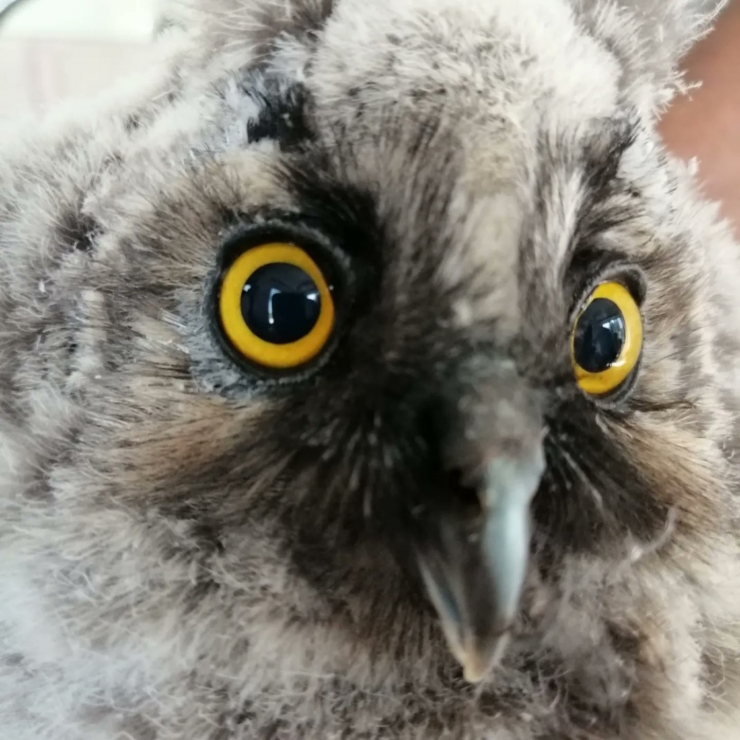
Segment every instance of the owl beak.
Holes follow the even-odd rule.
[[[530,505],[545,468],[543,449],[539,447],[519,458],[501,457],[488,464],[478,491],[481,506],[477,517],[446,512],[438,524],[434,544],[419,550],[420,570],[431,599],[439,615],[451,650],[463,667],[466,681],[479,682],[499,660],[506,646],[518,608],[527,570],[530,541]]]

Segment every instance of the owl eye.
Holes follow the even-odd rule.
[[[331,335],[335,318],[334,304],[330,288],[322,271],[306,251],[295,245],[284,243],[270,243],[251,248],[242,253],[227,269],[221,283],[218,299],[218,307],[221,329],[235,351],[249,361],[268,368],[287,369],[303,365],[318,355],[327,343]]]
[[[636,365],[641,352],[643,335],[640,311],[632,295],[622,284],[615,282],[606,282],[601,284],[590,294],[575,322],[572,334],[571,347],[572,362],[577,383],[584,392],[597,396],[605,395],[619,387],[628,377]]]

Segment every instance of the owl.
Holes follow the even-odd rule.
[[[666,154],[655,124],[671,97],[685,88],[677,63],[722,9],[716,0],[196,0],[164,8],[150,69],[93,101],[73,103],[4,137],[0,157],[0,737],[5,740],[731,740],[740,739],[740,428],[740,245],[698,190],[693,169]]]

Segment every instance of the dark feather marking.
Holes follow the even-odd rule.
[[[141,116],[135,113],[131,113],[125,120],[123,125],[127,133],[133,133],[137,131],[141,128],[142,124]]]
[[[271,76],[264,76],[260,73],[252,71],[241,83],[242,89],[261,108],[257,118],[249,121],[247,125],[247,132],[250,143],[257,143],[265,139],[276,140],[283,149],[289,150],[314,137],[307,118],[307,108],[310,104],[308,93],[303,85]]]
[[[57,219],[56,229],[60,244],[69,249],[73,249],[84,252],[91,252],[96,238],[100,231],[100,226],[92,217],[84,213],[81,208],[75,211],[69,210],[63,211]]]
[[[608,122],[606,126],[600,126],[598,133],[592,137],[585,147],[584,156],[584,180],[588,188],[592,203],[602,200],[606,195],[610,194],[616,183],[619,169],[624,153],[635,143],[637,132],[637,125],[633,118],[624,118]]]
[[[255,15],[256,27],[250,31],[250,40],[254,43],[256,56],[266,58],[274,51],[276,43],[282,38],[289,37],[299,38],[305,43],[312,44],[333,10],[336,0],[292,0],[289,4],[276,2],[260,3]]]
[[[656,500],[640,469],[604,433],[596,421],[597,410],[584,399],[560,406],[556,415],[549,419],[549,432],[546,440],[547,470],[534,504],[535,517],[544,531],[548,531],[548,544],[561,552],[597,552],[609,544],[616,545],[629,533],[639,541],[652,541],[665,525],[668,514],[668,504]]]

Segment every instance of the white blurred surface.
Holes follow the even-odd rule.
[[[22,0],[19,5],[10,12],[0,28],[0,39],[13,38],[60,38],[127,41],[142,41],[150,38],[154,23],[155,0]]]
[[[64,99],[85,97],[110,86],[118,77],[127,76],[146,66],[154,24],[156,0],[23,0],[18,7],[12,9],[0,24],[0,118],[7,119],[46,109]]]

